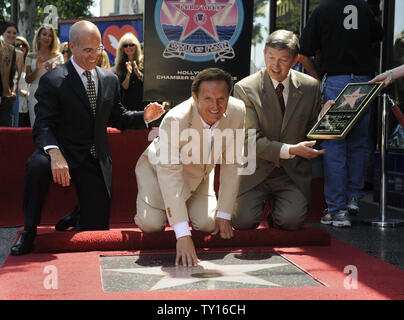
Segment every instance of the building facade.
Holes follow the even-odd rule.
[[[100,15],[103,16],[123,15],[134,14],[138,14],[143,13],[144,9],[144,0],[100,0]]]

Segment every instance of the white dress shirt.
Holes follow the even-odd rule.
[[[190,236],[191,234],[188,221],[183,221],[185,222],[180,222],[174,225],[173,226],[174,231],[177,239],[184,236]],[[208,140],[209,150],[211,150],[213,141],[212,139],[214,135],[214,131],[213,131],[219,124],[220,120],[215,123],[211,126],[210,126],[200,117],[201,120],[203,125],[203,128],[207,130],[206,133],[208,133]],[[231,214],[219,211],[218,210],[216,217],[221,218],[228,220],[231,220]]]

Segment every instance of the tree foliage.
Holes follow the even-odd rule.
[[[93,0],[36,0],[37,4],[37,25],[40,25],[43,21],[45,16],[43,10],[48,5],[53,5],[58,9],[58,18],[70,18],[87,17],[91,15],[89,10],[95,1]],[[0,14],[4,15],[7,21],[11,19],[11,8],[13,3],[19,0],[13,0],[11,1],[0,1]]]
[[[63,0],[37,0],[38,13],[38,17],[42,17],[42,21],[44,14],[43,15],[44,8],[48,5],[54,5],[57,9],[59,18],[70,19],[81,17],[87,17],[91,15],[89,9],[93,4],[94,0],[67,0],[69,1]]]
[[[257,21],[257,18],[262,17],[264,17],[268,11],[268,4],[269,0],[254,0],[254,18],[252,34],[252,45],[256,45],[258,43],[262,42],[264,37],[262,32],[268,32],[267,28]]]

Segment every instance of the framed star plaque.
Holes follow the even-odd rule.
[[[335,104],[329,109],[324,114],[317,122],[307,135],[308,139],[337,139],[345,137],[381,90],[383,85],[382,81],[374,84],[364,83],[348,83],[335,100]]]

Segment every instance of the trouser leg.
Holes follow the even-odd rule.
[[[28,160],[26,166],[26,174],[24,182],[23,197],[24,225],[24,229],[28,231],[36,231],[37,226],[40,225],[41,213],[46,196],[47,195],[52,177],[50,166],[50,157],[40,150],[36,150],[32,156]]]
[[[134,219],[137,226],[144,232],[156,232],[164,230],[167,220],[165,211],[161,209],[153,207],[149,204],[145,202],[138,193],[137,200],[137,209],[136,214]]]
[[[109,228],[109,222],[111,201],[99,163],[97,159],[95,159],[89,154],[82,164],[77,168],[71,169],[70,172],[78,196],[80,208],[80,215],[78,227],[85,230],[101,230]]]

